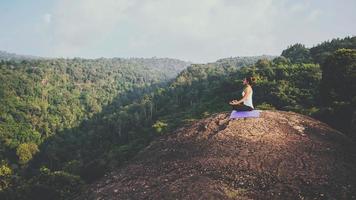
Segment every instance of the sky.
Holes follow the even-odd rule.
[[[0,50],[21,54],[48,57],[64,57],[68,58],[77,57],[91,58],[106,57],[164,57],[175,58],[198,63],[213,62],[221,58],[241,56],[268,55],[278,55],[291,44],[301,43],[309,47],[330,39],[356,35],[356,0],[0,0]]]

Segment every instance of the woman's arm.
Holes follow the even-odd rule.
[[[251,88],[249,87],[247,87],[244,92],[244,96],[238,101],[239,100],[234,100],[229,103],[232,105],[236,105],[241,103],[246,99],[248,98],[248,94],[249,96],[251,92]]]

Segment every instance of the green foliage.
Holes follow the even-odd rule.
[[[345,132],[352,134],[352,117],[356,109],[356,50],[346,49],[341,49],[336,51],[324,60],[326,61],[321,65],[323,73],[321,85],[321,95],[322,103],[326,108],[321,110],[317,115],[322,119],[337,128]]]
[[[273,105],[269,104],[265,102],[262,103],[256,106],[256,109],[265,110],[276,110],[275,106],[274,108]]]
[[[152,126],[158,134],[159,133],[160,133],[165,130],[168,125],[168,124],[158,120],[158,121],[155,122]]]
[[[312,62],[312,58],[310,54],[309,49],[304,46],[303,44],[298,43],[291,46],[290,46],[282,52],[281,56],[282,56],[289,59],[293,63],[310,63]]]
[[[16,154],[17,155],[19,159],[19,163],[23,165],[25,164],[32,159],[33,155],[35,155],[39,150],[37,145],[33,143],[24,143],[22,144],[21,144],[17,147]]]
[[[127,96],[123,95],[121,103],[125,104],[138,97],[143,89],[138,88],[147,88],[151,85],[174,77],[187,63],[178,60],[170,59],[104,59],[88,60],[75,58],[77,59],[52,59],[16,61],[0,61],[0,134],[1,154],[8,153],[13,155],[20,144],[27,143],[41,144],[45,140],[59,132],[69,128],[77,127],[83,120],[87,120],[102,111],[102,107],[112,102],[117,95],[131,91]],[[10,158],[9,162],[14,162],[17,158]],[[26,162],[27,157],[25,160],[20,159],[21,162]]]
[[[356,95],[356,50],[346,49],[340,49],[326,59],[326,62],[321,66],[323,72],[321,89],[323,102],[327,105],[329,105],[334,101],[338,101],[351,102]]]
[[[274,58],[272,62],[277,65],[287,65],[291,64],[290,61],[290,60],[283,56],[278,56],[280,57],[276,57],[275,60]]]
[[[258,60],[256,64],[255,63],[256,68],[260,68],[260,69],[271,67],[271,61],[267,59],[262,59]]]
[[[1,191],[8,188],[10,186],[11,182],[11,176],[13,175],[13,171],[10,167],[6,162],[2,161],[1,163],[0,161],[0,191]]]
[[[51,199],[55,200],[56,199],[71,199],[82,190],[84,182],[80,178],[79,176],[72,175],[68,173],[61,171],[56,171],[52,172],[46,168],[42,168],[39,175],[31,179],[21,188],[22,192],[20,198],[21,199],[33,199],[44,200]]]
[[[326,58],[334,53],[336,50],[344,48],[349,49],[356,49],[356,36],[352,37],[349,37],[333,39],[330,41],[326,41],[310,49],[311,56],[313,57],[314,62],[318,63],[323,64]]]
[[[73,174],[80,174],[80,171],[82,164],[79,160],[71,160],[64,164],[63,169],[63,171]]]
[[[260,60],[269,60],[269,61],[275,58],[274,56],[253,56],[251,57],[235,57],[225,58],[217,60],[215,64],[222,67],[229,67],[230,69],[234,69],[242,67],[251,66],[253,65]]]
[[[108,153],[113,146],[127,144],[140,136],[131,133],[143,124],[146,128],[151,121],[140,124],[135,124],[152,118],[153,107],[149,99],[130,104],[137,99],[140,99],[142,94],[149,93],[172,78],[189,63],[177,60],[152,58],[148,59],[102,59],[90,60],[74,58],[76,59],[38,59],[19,61],[0,61],[0,159],[6,160],[10,166],[23,165],[13,173],[16,175],[36,178],[39,175],[33,174],[42,164],[48,166],[53,171],[62,171],[69,174],[80,175],[86,180],[93,180],[89,177],[99,178],[107,171],[107,165]],[[28,195],[34,191],[26,185],[27,180],[18,179],[11,180],[13,187],[5,192],[7,196],[11,196],[23,187],[28,187]],[[123,160],[133,155],[142,144],[147,144],[141,141],[140,145],[136,145]],[[103,156],[103,159],[93,159],[93,156]],[[54,197],[62,194],[54,192]],[[88,127],[89,120],[93,124]],[[54,182],[61,179],[54,178]]]

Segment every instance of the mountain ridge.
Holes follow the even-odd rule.
[[[15,61],[24,60],[29,60],[40,59],[44,59],[41,57],[29,55],[24,55],[13,53],[12,53],[5,51],[0,50],[0,60],[10,61],[13,60],[11,61],[17,60]]]
[[[167,60],[187,63],[187,65],[194,64],[205,64],[200,62],[194,62],[176,58],[166,57],[155,57],[157,56],[151,57],[116,57],[118,56],[110,57],[98,57],[94,58],[76,57],[45,57],[29,55],[24,55],[0,50],[0,60],[9,61],[35,60],[42,60],[40,59],[51,60],[57,59],[72,60],[78,59],[85,60],[118,60],[138,62],[138,63],[150,60],[157,61],[162,61]],[[220,65],[227,64],[232,64],[237,66],[242,65],[253,65],[257,60],[262,59],[266,59],[271,60],[279,56],[265,55],[258,55],[256,56],[244,56],[228,57],[219,59],[214,62],[209,62],[206,64],[212,63],[216,63]],[[250,59],[252,61],[245,61]]]

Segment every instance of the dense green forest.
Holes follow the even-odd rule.
[[[12,61],[1,61],[0,112],[0,197],[6,199],[69,199],[74,197],[85,185],[94,181],[123,164],[155,138],[193,120],[208,116],[213,113],[230,110],[229,101],[240,96],[242,88],[242,79],[247,76],[254,76],[258,79],[254,89],[254,104],[260,109],[274,109],[294,111],[315,117],[351,136],[354,131],[356,97],[356,36],[328,41],[308,49],[303,44],[296,44],[289,47],[278,57],[241,57],[222,59],[214,63],[202,64],[193,64],[181,71],[188,63],[169,59],[98,59],[94,60],[74,59],[55,59]]]
[[[28,168],[29,162],[40,149],[40,145],[49,140],[56,134],[75,127],[90,119],[118,96],[120,96],[122,104],[130,104],[132,100],[138,98],[141,94],[150,90],[171,79],[190,63],[172,59],[121,59],[117,58],[111,59],[101,59],[89,60],[76,58],[74,59],[45,59],[37,60],[19,59],[0,62],[0,153],[1,167],[0,174],[1,178],[0,189],[7,188],[9,183],[8,179],[17,175],[22,176]]]

